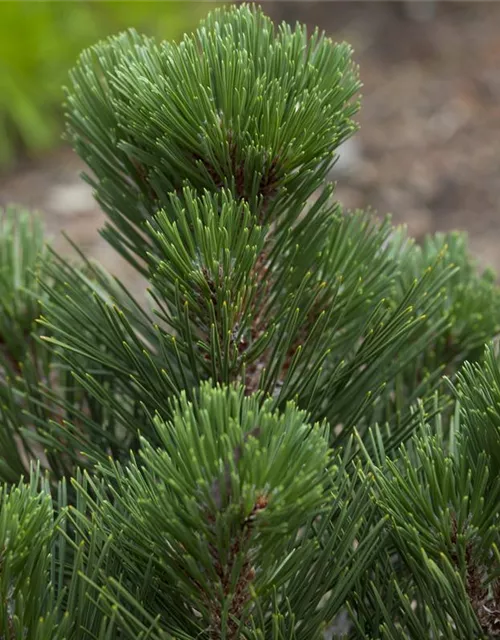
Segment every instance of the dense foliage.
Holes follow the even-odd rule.
[[[363,211],[343,212],[326,178],[340,144],[356,130],[358,77],[349,46],[284,24],[276,29],[259,9],[244,6],[213,11],[197,30],[177,44],[159,43],[130,31],[85,50],[72,73],[67,95],[67,136],[90,168],[87,178],[109,220],[102,234],[149,282],[147,301],[133,299],[122,282],[76,251],[73,262],[46,248],[39,218],[14,207],[0,214],[0,339],[1,353],[0,474],[6,483],[0,494],[0,636],[9,640],[97,638],[319,640],[326,633],[359,639],[485,638],[500,635],[500,369],[495,344],[500,314],[500,293],[492,273],[478,273],[462,234],[436,235],[418,247],[402,229]]]

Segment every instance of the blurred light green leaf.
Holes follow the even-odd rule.
[[[150,35],[169,40],[177,38],[194,26],[206,11],[206,2],[141,2],[28,2],[8,1],[0,3],[0,167],[12,163],[20,152],[37,152],[54,147],[60,142],[62,129],[62,114],[60,106],[63,100],[62,85],[67,82],[67,74],[82,49],[109,35],[133,26]]]

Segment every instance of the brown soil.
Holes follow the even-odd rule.
[[[287,14],[287,20],[297,20],[326,29],[335,40],[346,40],[354,46],[356,59],[360,66],[364,98],[359,120],[361,128],[357,135],[361,156],[348,174],[338,178],[338,197],[347,207],[374,208],[380,213],[392,213],[395,221],[408,224],[410,232],[417,237],[429,232],[459,228],[469,231],[471,248],[483,264],[491,264],[500,272],[500,253],[497,249],[500,225],[500,3],[465,3],[439,2],[417,3],[378,2],[322,3],[274,3],[277,14]],[[435,12],[432,18],[421,22],[410,17],[411,9],[419,6]]]

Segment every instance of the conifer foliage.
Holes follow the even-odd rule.
[[[349,47],[299,25],[275,27],[257,7],[243,5],[216,10],[180,43],[158,43],[129,30],[82,53],[67,88],[67,137],[89,168],[87,178],[108,220],[102,235],[148,281],[146,301],[134,299],[122,282],[76,250],[71,261],[46,248],[39,216],[13,207],[0,213],[0,475],[5,483],[0,494],[0,637],[10,640],[112,639],[319,640],[327,634],[360,639],[484,638],[500,636],[500,370],[495,344],[500,314],[500,293],[492,273],[479,274],[462,234],[436,235],[419,247],[400,229],[366,211],[343,212],[327,176],[340,144],[354,132],[360,85]]]

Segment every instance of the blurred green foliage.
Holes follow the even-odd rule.
[[[67,74],[82,49],[111,34],[132,26],[144,33],[171,40],[190,30],[206,12],[206,3],[185,0],[180,2],[113,2],[105,1],[25,2],[19,1],[0,2],[0,167],[11,164],[21,151],[34,152],[45,150],[57,145],[61,138],[63,92],[61,86],[67,83]]]

